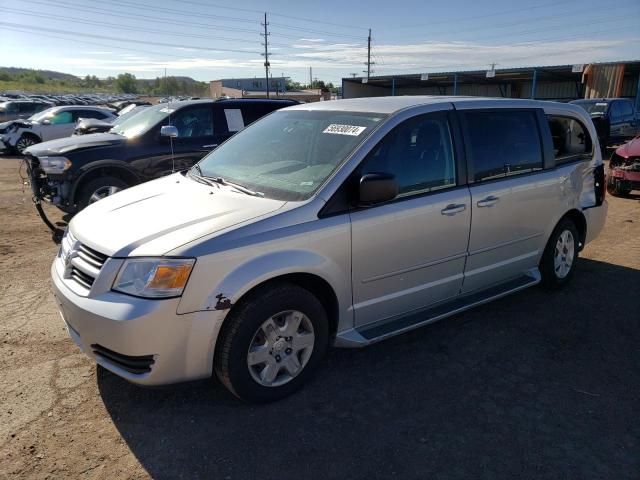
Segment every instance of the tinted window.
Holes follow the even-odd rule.
[[[4,103],[4,112],[7,113],[18,113],[18,104],[17,104],[13,102],[8,102]]]
[[[178,129],[178,138],[200,137],[213,135],[213,128],[212,109],[210,105],[201,106],[183,109],[171,115],[170,120],[172,125]]]
[[[631,102],[627,101],[622,101],[621,104],[622,110],[622,114],[625,118],[629,118],[634,116],[634,110],[632,105]]]
[[[464,113],[470,150],[469,154],[472,163],[475,181],[489,180],[516,174],[529,172],[543,168],[542,151],[535,113],[531,111],[478,111]]]
[[[620,102],[615,101],[617,102],[612,102],[611,106],[610,107],[610,120],[613,124],[614,123],[622,121],[622,111],[620,103]]]
[[[18,103],[20,113],[31,114],[36,112],[36,106],[39,104],[33,103],[20,103],[19,105]]]
[[[75,110],[73,111],[74,119],[76,120],[80,118],[86,118],[103,119],[107,117],[104,113],[98,111],[92,110]]]
[[[451,136],[447,119],[445,115],[421,115],[406,121],[394,128],[372,151],[362,165],[361,173],[389,173],[395,175],[399,188],[399,197],[418,193],[422,193],[455,185],[455,164]]]
[[[281,106],[271,104],[259,103],[254,104],[250,104],[244,105],[242,107],[243,116],[245,120],[245,124],[248,125],[271,112],[279,108]]]
[[[561,163],[571,161],[587,154],[590,154],[592,150],[592,143],[591,138],[586,128],[578,121],[569,117],[555,116],[548,116],[549,126],[553,142],[554,152],[556,163]]]

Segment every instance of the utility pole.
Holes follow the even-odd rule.
[[[264,27],[264,33],[260,35],[264,37],[264,45],[263,43],[265,49],[264,53],[265,63],[264,61],[265,71],[266,93],[266,98],[270,98],[269,91],[269,68],[270,64],[268,58],[268,35],[271,35],[268,31],[267,13],[265,11],[264,18],[264,23],[260,24]]]
[[[310,65],[309,70],[309,88],[312,88],[313,83],[312,74],[312,68]]]
[[[371,29],[369,29],[369,31],[367,43],[367,61],[365,64],[367,68],[367,70],[362,72],[367,73],[367,82],[372,72],[371,67],[371,65],[375,64],[375,62],[371,62]]]
[[[358,75],[357,72],[351,72],[350,74],[352,78],[354,78]]]

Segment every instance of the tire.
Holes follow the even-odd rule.
[[[131,186],[124,181],[116,177],[106,176],[94,179],[88,182],[80,188],[77,205],[78,205],[77,212],[87,207],[88,205],[119,191],[127,188]],[[106,194],[101,195],[101,191]]]
[[[27,134],[23,134],[16,143],[15,148],[16,152],[23,155],[24,150],[29,147],[38,143],[41,143],[39,139],[33,135]]]
[[[630,192],[630,190],[625,190],[620,188],[620,183],[613,178],[608,176],[607,183],[607,190],[611,195],[620,197],[627,196]]]
[[[579,234],[574,222],[566,218],[559,222],[550,237],[542,257],[540,264],[543,285],[552,289],[558,289],[564,287],[572,278],[578,258],[579,242]]]
[[[260,287],[234,307],[225,321],[219,335],[214,358],[214,369],[218,378],[234,395],[247,402],[264,403],[284,398],[299,389],[312,374],[326,353],[329,335],[327,313],[317,297],[307,290],[288,282],[277,282]],[[287,335],[287,326],[294,327],[296,322],[279,324],[298,314],[302,314],[300,325],[295,331],[295,338]],[[291,375],[293,357],[297,358],[300,369],[295,375]],[[274,378],[270,385],[260,384],[262,377],[269,379],[275,370]],[[270,332],[263,326],[272,320],[277,329]],[[295,351],[300,346],[311,342],[311,346]],[[277,314],[295,311],[291,316]],[[250,349],[258,354],[250,358]],[[312,340],[308,337],[310,330],[313,334]],[[264,363],[259,362],[264,357]]]

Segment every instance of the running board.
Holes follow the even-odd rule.
[[[451,300],[442,302],[426,309],[391,320],[387,320],[364,326],[347,330],[337,335],[334,344],[338,347],[362,347],[423,326],[464,311],[476,306],[486,303],[537,284],[541,281],[540,271],[536,268],[526,274],[505,283],[493,286],[486,289],[457,297]]]

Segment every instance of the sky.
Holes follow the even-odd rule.
[[[366,75],[368,29],[371,28],[373,75],[382,75],[479,69],[536,66],[640,59],[640,0],[497,0],[489,2],[476,0],[438,1],[427,0],[363,1],[326,0],[322,2],[297,1],[217,0],[213,3],[206,0],[0,0],[0,65],[61,71],[81,76],[89,74],[104,77],[130,71],[139,78],[153,78],[166,75],[187,76],[203,81],[223,78],[264,76],[263,21],[266,8],[271,72],[273,76],[287,76],[304,83],[309,81],[309,66],[317,79],[339,84],[342,77]]]

